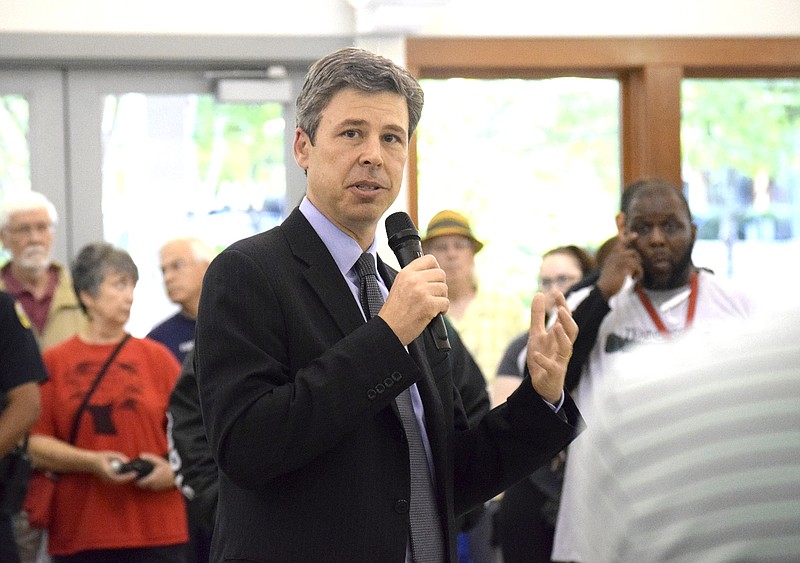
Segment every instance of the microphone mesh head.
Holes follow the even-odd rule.
[[[416,227],[408,214],[402,211],[399,211],[392,214],[387,217],[385,223],[387,235],[390,238],[401,231],[411,229],[416,233]]]

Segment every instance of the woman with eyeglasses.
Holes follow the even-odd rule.
[[[563,452],[552,459],[550,466],[544,466],[506,491],[501,500],[496,516],[496,538],[501,548],[504,563],[519,563],[549,562],[553,543],[555,520],[557,513],[565,457]],[[548,311],[553,310],[557,293],[566,294],[570,288],[595,270],[595,260],[588,252],[572,244],[551,249],[543,255],[539,271],[538,290],[546,296]],[[498,404],[504,401],[507,395],[517,387],[525,366],[526,333],[514,340],[507,349],[501,362],[492,390],[493,403]]]

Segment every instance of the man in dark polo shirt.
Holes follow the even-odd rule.
[[[46,379],[46,372],[28,319],[22,308],[9,293],[0,291],[0,332],[3,336],[0,340],[0,458],[4,458],[12,452],[38,418],[40,410],[39,383]],[[5,507],[0,512],[0,560],[11,563],[20,561],[14,535],[12,518],[13,514],[6,512]],[[0,489],[5,493],[7,484],[4,480],[0,485]],[[0,474],[0,479],[5,480],[8,476]]]

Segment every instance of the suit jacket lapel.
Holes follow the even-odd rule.
[[[287,241],[295,257],[308,266],[303,274],[314,292],[319,296],[321,303],[327,310],[345,336],[363,324],[364,320],[359,308],[352,297],[352,293],[345,279],[341,276],[338,268],[329,251],[307,220],[299,210],[295,209],[280,227],[286,231]]]

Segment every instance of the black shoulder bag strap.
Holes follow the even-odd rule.
[[[122,340],[112,352],[99,371],[96,377],[84,398],[74,417],[70,434],[69,443],[74,445],[80,423],[81,415],[86,408],[91,397],[97,388],[112,362],[131,335],[126,333]]]

